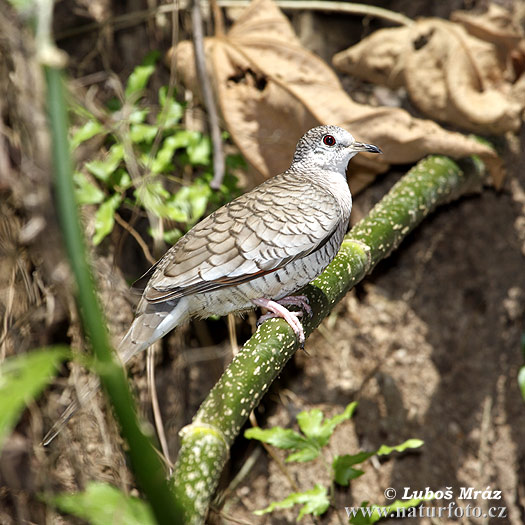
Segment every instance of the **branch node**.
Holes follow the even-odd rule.
[[[189,436],[199,434],[206,434],[220,439],[223,443],[226,448],[228,456],[229,452],[230,442],[226,438],[219,428],[213,425],[205,423],[199,421],[195,421],[183,427],[179,432],[179,436],[183,439]]]
[[[369,274],[368,273],[372,266],[372,251],[370,246],[364,242],[356,239],[350,239],[346,238],[343,242],[343,246],[354,245],[359,248],[365,253],[367,258],[367,262],[365,268],[365,274]]]

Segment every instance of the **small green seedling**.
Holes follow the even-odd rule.
[[[6,359],[0,363],[0,451],[19,420],[26,406],[35,399],[51,381],[58,371],[61,362],[69,356],[69,349],[64,346],[55,346],[31,351],[26,354],[15,355]]]
[[[325,465],[330,469],[332,482],[329,489],[317,483],[314,488],[303,492],[294,492],[281,501],[273,502],[266,508],[254,512],[259,516],[279,509],[289,508],[297,504],[303,505],[298,514],[298,520],[309,513],[315,516],[323,515],[334,502],[335,483],[341,486],[348,486],[351,480],[363,475],[364,471],[355,467],[375,455],[383,456],[388,455],[395,451],[400,452],[422,446],[424,441],[416,439],[410,439],[399,445],[392,447],[382,445],[378,450],[367,452],[362,452],[352,455],[336,455],[331,462],[326,460],[328,452],[325,448],[337,426],[352,417],[358,403],[353,402],[346,407],[343,413],[330,418],[325,419],[321,410],[317,409],[301,412],[297,417],[300,433],[294,430],[277,427],[270,429],[252,428],[245,431],[245,438],[254,439],[291,452],[284,462],[304,462],[313,461],[322,455]],[[382,517],[377,518],[377,512],[371,512],[369,516],[359,516],[350,517],[350,523],[362,524],[367,523],[373,523]],[[410,506],[418,505],[421,501],[411,500]],[[406,502],[395,501],[392,505],[405,505]],[[368,503],[362,504],[365,508]]]
[[[219,191],[212,191],[209,184],[213,176],[210,139],[196,131],[184,129],[181,123],[185,108],[165,85],[159,89],[156,104],[147,104],[145,90],[154,72],[158,53],[147,55],[143,63],[135,68],[127,80],[122,101],[112,98],[104,118],[97,118],[83,107],[74,107],[73,111],[82,122],[69,140],[73,151],[87,141],[98,137],[102,151],[96,158],[80,165],[73,175],[78,204],[97,206],[93,239],[93,244],[98,245],[113,230],[116,212],[123,206],[144,211],[159,219],[166,220],[170,227],[164,228],[158,220],[150,233],[155,238],[162,236],[165,242],[172,244],[209,211],[219,207],[238,195],[237,179],[231,172],[245,165],[241,155],[229,155],[226,159],[226,174]]]
[[[66,493],[50,496],[42,496],[43,500],[56,507],[62,512],[73,515],[94,525],[103,525],[117,523],[129,525],[156,525],[155,520],[149,504],[143,500],[125,493],[118,488],[105,483],[97,482],[89,482],[84,491],[73,493]]]

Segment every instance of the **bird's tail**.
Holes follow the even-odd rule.
[[[154,304],[149,303],[143,298],[139,304],[136,317],[130,328],[120,343],[117,350],[119,356],[123,364],[126,364],[130,359],[150,346],[156,341],[160,339],[177,326],[183,323],[189,318],[186,298]]]
[[[118,346],[117,352],[123,364],[127,363],[131,358],[146,349],[173,329],[184,322],[189,318],[186,298],[180,300],[154,304],[148,304],[143,298],[139,304],[138,313],[130,328]],[[75,413],[92,398],[100,388],[99,378],[92,378],[91,382],[82,389],[77,399],[72,402],[54,423],[42,441],[43,446],[48,446],[60,432]]]

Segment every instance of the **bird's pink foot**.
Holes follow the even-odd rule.
[[[257,324],[259,325],[269,319],[277,317],[282,318],[291,326],[296,336],[301,347],[304,347],[305,339],[304,331],[301,323],[298,318],[302,316],[304,312],[290,312],[282,303],[290,305],[301,306],[310,316],[312,311],[308,303],[308,299],[304,296],[290,296],[277,301],[261,298],[252,300],[253,304],[257,306],[266,308],[269,312],[259,318]]]
[[[278,303],[284,306],[295,306],[299,307],[306,312],[306,313],[310,318],[312,315],[312,310],[309,304],[309,298],[305,295],[298,295],[294,296],[287,296],[283,298],[276,301]]]

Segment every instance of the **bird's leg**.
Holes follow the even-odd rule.
[[[310,318],[312,315],[312,310],[309,304],[309,298],[305,295],[297,295],[293,296],[287,296],[283,298],[276,301],[278,303],[284,306],[295,306],[299,307],[306,312],[306,313]]]
[[[282,314],[280,313],[274,313],[276,312],[272,310],[261,316],[257,319],[257,327],[264,323],[266,321],[273,318],[284,318]],[[294,312],[290,311],[283,307],[283,310],[285,310],[290,314],[296,317],[301,317],[303,316],[303,312]],[[266,309],[269,306],[265,306]]]
[[[303,312],[292,312],[280,303],[283,300],[277,301],[262,298],[252,300],[253,304],[257,306],[266,308],[270,311],[258,319],[258,325],[271,318],[277,317],[282,318],[290,325],[296,336],[301,347],[304,347],[305,338],[304,331],[301,323],[298,318],[303,315]],[[304,300],[298,299],[297,301],[293,300],[291,302],[287,301],[287,304],[302,305],[306,304]],[[296,299],[288,297],[287,299]]]

